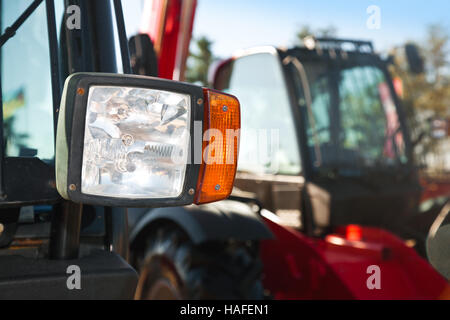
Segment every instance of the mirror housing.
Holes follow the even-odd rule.
[[[143,75],[157,77],[158,75],[158,60],[157,55],[152,42],[150,38],[147,34],[138,34],[129,38],[129,42],[130,60],[132,69],[134,74],[139,75]]]
[[[404,49],[410,72],[416,74],[420,74],[424,72],[424,61],[420,54],[418,47],[414,44],[410,43],[406,44]]]
[[[217,148],[214,163],[210,163],[205,151],[214,140],[203,141],[207,131],[214,128],[223,131],[240,127],[240,105],[235,97],[184,83],[147,77],[114,74],[78,73],[70,76],[66,81],[59,114],[56,147],[56,178],[57,190],[63,198],[78,203],[117,207],[153,207],[176,206],[217,201],[227,198],[231,192],[237,165],[237,152],[232,166],[227,163],[217,163],[217,156],[227,159],[235,141],[225,141],[226,148]],[[206,190],[205,180],[209,187],[212,174],[219,187]],[[228,105],[227,112],[215,110],[217,105]],[[201,195],[207,192],[207,199]],[[215,119],[213,124],[209,118]]]

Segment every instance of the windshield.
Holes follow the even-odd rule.
[[[405,146],[396,108],[388,83],[383,71],[375,65],[363,64],[353,65],[328,61],[302,62],[308,83],[297,81],[298,92],[310,91],[309,105],[304,95],[300,96],[300,105],[305,115],[308,146],[310,150],[310,160],[315,171],[331,171],[341,175],[359,175],[364,170],[370,168],[386,168],[406,164]]]

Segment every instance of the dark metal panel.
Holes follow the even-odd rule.
[[[61,199],[56,189],[54,167],[37,158],[7,157],[4,162],[5,168],[4,176],[5,188],[5,199],[0,203],[0,207],[15,207],[36,204],[51,204],[56,202]]]
[[[70,259],[76,259],[79,253],[80,235],[81,220],[83,208],[81,204],[76,204],[72,202],[64,201],[56,206],[52,216],[52,226],[50,244],[50,258],[63,260]]]
[[[105,247],[108,249],[121,255],[124,259],[128,261],[129,257],[129,253],[128,216],[128,212],[126,208],[119,208],[105,207],[105,225],[107,237],[106,236]]]
[[[16,231],[18,225],[19,213],[19,208],[13,208],[11,209],[2,210],[0,217],[0,248],[8,246],[12,241],[16,232]]]
[[[27,258],[16,256],[8,256],[0,257],[0,299],[37,299],[41,300],[84,299],[110,300],[131,299],[134,295],[138,277],[134,269],[130,266],[117,254],[104,252],[99,250],[89,256],[76,260],[56,261]],[[80,266],[81,276],[81,290],[68,290],[67,281],[70,274],[67,274],[67,268],[72,265]]]

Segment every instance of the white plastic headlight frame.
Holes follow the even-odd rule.
[[[111,74],[87,73],[78,73],[70,76],[66,81],[62,99],[58,123],[56,150],[56,178],[58,191],[63,198],[78,203],[107,206],[124,207],[155,207],[187,205],[193,203],[200,168],[200,164],[194,164],[194,153],[195,145],[202,145],[202,136],[194,135],[194,122],[203,121],[203,91],[201,87],[173,81],[139,76]],[[89,91],[92,86],[132,87],[165,91],[188,95],[190,99],[190,140],[188,160],[186,166],[184,182],[180,195],[176,197],[148,198],[133,198],[117,195],[113,197],[82,193],[82,172],[87,106],[89,95]],[[200,141],[192,141],[196,136]]]

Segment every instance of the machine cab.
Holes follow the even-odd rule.
[[[313,46],[283,50],[267,47],[243,51],[219,65],[214,75],[214,87],[240,96],[242,110],[242,135],[238,175],[236,181],[236,188],[254,193],[266,208],[275,212],[288,224],[312,233],[322,233],[332,227],[354,223],[380,226],[395,229],[415,210],[420,192],[420,187],[413,167],[409,135],[404,121],[405,117],[401,108],[384,61],[374,53],[371,42],[334,40],[328,39],[320,42],[315,42]]]

